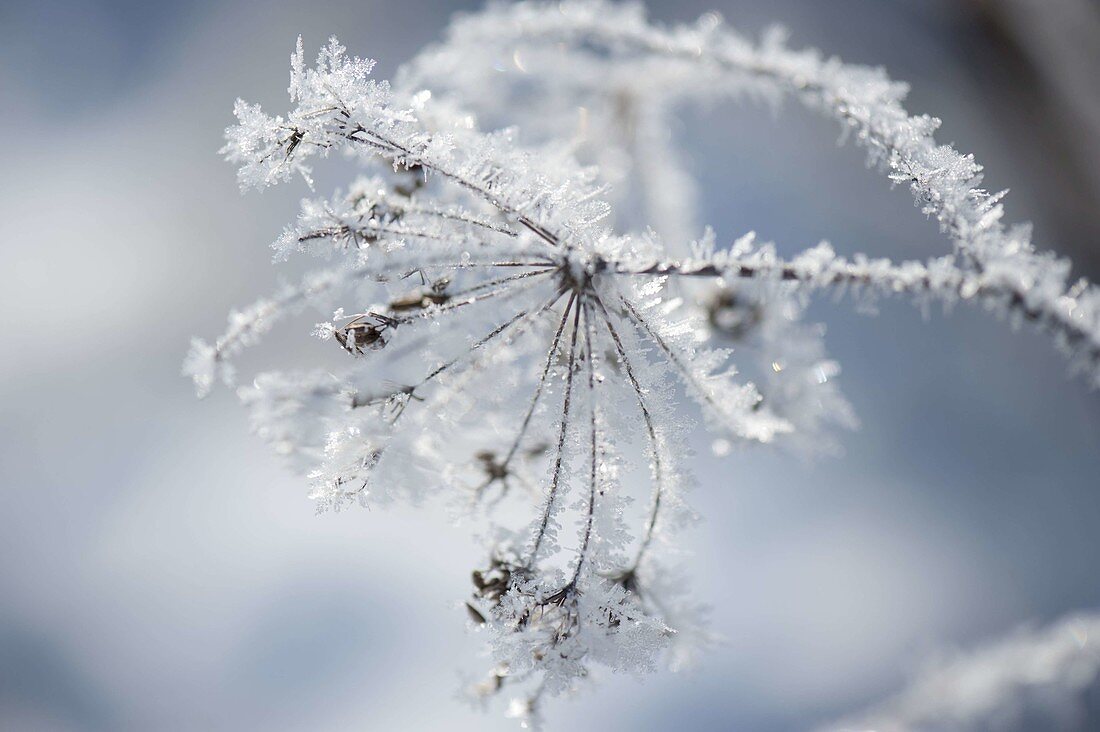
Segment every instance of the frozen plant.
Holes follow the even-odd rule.
[[[714,15],[686,28],[653,27],[637,5],[568,4],[501,6],[457,22],[447,43],[412,62],[396,86],[370,78],[373,62],[348,56],[334,38],[308,68],[301,40],[291,57],[290,112],[276,117],[240,100],[224,151],[245,190],[302,177],[312,187],[310,164],[338,150],[362,165],[364,175],[328,198],[308,199],[274,246],[279,259],[303,252],[328,261],[326,268],[231,316],[228,330],[212,344],[196,339],[184,367],[203,395],[217,382],[234,383],[233,357],[282,319],[310,307],[326,314],[313,333],[328,344],[325,362],[312,371],[263,373],[239,391],[258,433],[306,473],[319,510],[438,496],[484,520],[488,556],[473,578],[467,613],[489,640],[492,670],[470,690],[487,698],[503,690],[513,697],[511,712],[534,724],[543,697],[570,691],[596,667],[636,673],[687,661],[707,636],[701,610],[686,594],[671,556],[676,530],[694,518],[685,498],[684,438],[691,426],[680,395],[694,400],[720,454],[739,444],[782,442],[813,450],[827,444],[829,428],[855,419],[834,384],[837,366],[825,357],[820,330],[799,321],[804,299],[816,291],[847,291],[860,300],[898,294],[922,303],[966,301],[1047,330],[1093,383],[1100,383],[1100,293],[1085,281],[1068,285],[1069,263],[1034,251],[1025,228],[1004,228],[1000,198],[980,190],[978,165],[932,139],[935,120],[909,117],[899,104],[905,90],[876,71],[789,50],[776,35],[757,45],[722,27]],[[838,255],[824,242],[786,259],[750,233],[721,248],[709,228],[695,233],[691,186],[673,148],[652,132],[673,100],[745,93],[774,96],[787,91],[840,119],[895,181],[906,181],[956,245],[953,254],[920,263]],[[505,100],[517,89],[490,87],[491,60],[470,50],[512,48],[513,61],[548,107],[519,115],[521,126],[482,130],[470,107],[510,124]],[[605,132],[586,153],[568,126],[554,127],[553,104],[575,111],[580,99],[599,111],[590,121]],[[730,342],[752,346],[778,379],[742,382],[730,361]],[[645,121],[624,123],[614,79],[630,81],[629,109]],[[618,131],[648,126],[651,132],[624,138]]]

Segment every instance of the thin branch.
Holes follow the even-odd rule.
[[[573,291],[568,302],[554,337],[548,350],[546,360],[534,393],[519,430],[502,464],[505,470],[514,457],[528,428],[539,400],[544,390],[565,327],[571,310],[576,300],[576,292]]]
[[[477,218],[450,212],[431,209],[410,207],[403,210],[407,213],[436,217],[468,224],[482,228],[514,238],[518,235],[512,230]]]
[[[602,300],[597,293],[593,292],[593,300],[601,312],[603,321],[613,341],[621,364],[634,391],[648,436],[652,455],[652,466],[654,486],[647,522],[635,560],[628,572],[635,572],[652,540],[662,501],[664,479],[660,448],[651,411],[646,403],[643,390],[638,380],[623,343]]]
[[[483,262],[469,261],[425,263],[419,268],[442,268],[459,270],[464,269],[487,268],[513,268],[524,267],[528,268],[557,267],[559,263],[549,260],[544,260],[529,262],[511,260],[513,261],[489,261]],[[401,276],[406,276],[410,273],[406,271]]]
[[[533,545],[525,565],[526,568],[531,568],[535,562],[553,510],[561,480],[562,465],[571,409],[573,383],[574,379],[576,350],[580,312],[579,302],[574,311],[574,321],[567,367],[568,369],[562,415],[557,443],[556,454],[546,504],[541,517],[540,523],[533,540]]]
[[[394,226],[381,223],[360,222],[355,224],[337,219],[334,225],[302,232],[296,237],[299,244],[320,239],[331,239],[335,241],[340,237],[350,238],[359,249],[361,241],[368,243],[376,240],[383,235],[394,237],[406,237],[436,241],[453,241],[457,233],[469,237],[471,232],[450,232],[446,234],[437,234],[406,226]],[[429,209],[401,209],[401,218],[406,219],[408,214],[425,216],[463,223],[514,238],[516,233],[508,229],[470,217]],[[493,246],[491,241],[476,241],[479,246]]]
[[[1100,360],[1100,342],[1095,323],[1080,304],[1090,287],[1082,284],[1056,294],[1040,288],[1037,282],[1024,282],[1016,277],[960,270],[956,267],[932,269],[923,263],[911,261],[895,264],[885,259],[871,259],[861,256],[850,259],[832,256],[825,262],[735,260],[720,263],[660,261],[640,267],[614,266],[608,271],[621,275],[636,275],[737,278],[781,281],[817,288],[853,286],[868,287],[891,294],[929,295],[944,301],[982,299],[1001,303],[1011,311],[1053,333],[1061,335],[1069,346],[1080,349],[1092,360]]]
[[[487,289],[490,289],[498,285],[547,274],[552,274],[558,270],[541,269],[533,271],[528,271],[495,279],[472,285],[459,291],[452,293],[447,293],[452,300],[468,296]]]
[[[363,399],[357,394],[352,395],[351,408],[376,405],[403,394],[416,399],[415,391],[464,360],[470,357],[510,328],[530,316],[538,316],[549,309],[560,300],[565,292],[560,290],[536,311],[522,310],[505,322],[493,328],[490,332],[473,343],[461,354],[435,368],[413,385],[404,385],[390,392]]]
[[[554,247],[562,246],[563,239],[536,222],[513,205],[502,200],[487,187],[479,185],[452,171],[440,167],[426,160],[411,150],[397,142],[388,138],[376,131],[367,129],[360,124],[355,130],[344,135],[347,140],[375,147],[385,156],[390,157],[396,155],[407,160],[413,160],[424,168],[432,171],[450,180],[474,193],[502,212],[515,217],[520,224]],[[374,139],[366,139],[354,136],[361,132]]]
[[[590,456],[589,495],[586,522],[583,540],[578,556],[577,564],[569,584],[575,587],[581,574],[582,568],[587,557],[593,527],[597,487],[597,416],[595,386],[595,367],[592,346],[592,329],[591,304],[586,296],[583,301],[585,333],[585,347],[588,376],[588,390],[590,407]]]
[[[461,292],[453,294],[445,304],[429,306],[415,313],[393,319],[399,324],[405,324],[419,320],[428,319],[460,309],[460,308],[509,293],[513,288],[513,284],[520,280],[555,273],[553,269],[542,269],[535,271],[531,271],[505,277],[479,284]]]
[[[522,310],[517,314],[504,323],[496,327],[486,335],[474,342],[465,353],[439,366],[426,375],[414,388],[418,388],[441,374],[458,362],[484,346],[509,328],[530,315],[539,315],[552,307],[564,295],[564,291],[559,291],[534,313],[527,310]]]
[[[431,233],[403,227],[371,226],[362,226],[358,227],[345,222],[339,225],[307,231],[296,237],[299,244],[320,239],[335,239],[339,236],[349,236],[356,244],[356,248],[360,248],[359,243],[360,239],[368,243],[382,235],[387,235],[395,237],[406,237],[437,241],[452,241],[454,237]]]
[[[415,391],[459,362],[472,356],[469,366],[474,365],[478,358],[485,356],[484,346],[512,326],[529,316],[537,316],[548,310],[559,301],[564,292],[560,290],[535,312],[525,311],[499,326],[479,340],[458,357],[435,369],[414,386],[403,386],[389,393],[376,396],[360,401],[358,395],[352,394],[351,409],[366,406],[374,406],[385,403],[393,398],[404,395],[408,398],[405,403],[401,404],[390,423],[394,425],[404,412],[409,398],[424,402],[424,399],[416,396]],[[365,480],[357,490],[344,492],[344,496],[350,498],[359,494],[368,486]],[[388,444],[378,450],[374,460],[380,460]],[[472,369],[465,372],[472,373]],[[338,480],[337,485],[342,483]]]
[[[677,352],[635,308],[626,297],[619,296],[619,301],[627,314],[648,336],[659,348],[680,373],[685,381],[691,386],[701,399],[720,413],[724,411],[721,406],[710,393],[698,380],[695,375]]]

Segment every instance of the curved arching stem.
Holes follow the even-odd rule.
[[[816,289],[856,287],[893,295],[928,296],[950,303],[959,300],[979,300],[1001,305],[1056,336],[1085,357],[1093,369],[1100,365],[1100,332],[1079,300],[1087,295],[1088,287],[1083,281],[1065,293],[1017,277],[962,270],[942,262],[929,265],[912,261],[897,264],[885,259],[872,259],[859,255],[850,259],[833,255],[830,251],[821,256],[790,260],[726,256],[720,261],[664,261],[635,266],[628,264],[612,267],[610,271],[620,275],[638,275],[722,278],[727,280],[748,279],[783,282]]]
[[[581,304],[584,312],[585,342],[590,419],[589,493],[583,538],[576,565],[569,584],[576,587],[589,552],[596,507],[598,469],[597,420],[595,377],[595,365],[592,347],[592,329],[591,304],[587,295]]]
[[[664,484],[664,477],[661,452],[652,414],[646,402],[643,389],[638,379],[621,338],[601,298],[594,291],[592,300],[601,313],[602,320],[614,344],[616,352],[635,394],[650,445],[654,485],[647,520],[638,551],[632,564],[626,571],[631,574],[637,569],[652,541],[661,507]]]
[[[529,426],[535,410],[543,392],[556,354],[571,311],[576,301],[576,292],[572,291],[557,329],[548,350],[544,365],[531,400],[519,430],[509,449],[503,462],[505,470],[517,452]]]
[[[562,467],[567,436],[569,428],[572,403],[576,353],[581,308],[579,303],[574,301],[574,313],[572,333],[567,365],[566,385],[555,455],[546,502],[529,550],[524,566],[529,569],[534,566],[556,502],[562,476]]]

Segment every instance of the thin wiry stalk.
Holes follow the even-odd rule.
[[[495,329],[470,347],[460,356],[434,370],[414,387],[403,387],[390,393],[361,402],[353,395],[351,407],[372,406],[385,402],[391,398],[405,394],[411,399],[423,400],[414,395],[414,391],[467,357],[472,357],[469,366],[476,364],[477,359],[485,355],[484,346],[503,332],[530,315],[539,315],[551,308],[565,292],[559,291],[533,314],[528,311],[523,312]],[[364,491],[369,482],[363,481],[362,485],[354,491],[345,492],[345,497],[354,498]],[[392,425],[405,413],[403,405],[391,420]],[[375,459],[380,459],[385,450],[385,446],[378,451]],[[473,373],[472,369],[467,369],[466,374]]]
[[[551,267],[558,266],[557,263],[547,260],[528,262],[520,261],[500,261],[478,262],[474,261],[466,262],[429,262],[422,266],[429,267],[456,269],[489,268],[528,267]],[[406,276],[410,273],[406,272],[401,276]]]
[[[602,319],[615,346],[616,352],[635,394],[646,430],[652,456],[652,468],[654,485],[650,508],[645,528],[635,560],[626,572],[634,572],[639,565],[652,540],[661,506],[664,480],[661,454],[652,415],[646,402],[643,390],[638,380],[623,343],[602,300],[597,293],[593,293],[593,300],[601,312]]]
[[[410,386],[404,386],[387,394],[374,397],[367,401],[358,401],[357,397],[353,396],[352,407],[371,406],[383,402],[387,399],[403,394],[413,397],[415,391],[464,360],[475,355],[477,351],[498,337],[504,332],[528,317],[540,315],[552,307],[561,297],[564,293],[560,290],[536,311],[522,310],[507,321],[496,327],[487,334],[470,345],[463,353],[432,370],[414,385]]]
[[[468,289],[454,294],[449,301],[441,305],[429,307],[412,314],[393,319],[399,324],[405,324],[419,320],[431,319],[444,314],[453,312],[463,307],[484,301],[511,292],[514,283],[520,280],[543,275],[552,274],[555,270],[545,269],[522,273],[479,284]],[[494,287],[487,292],[483,291]]]
[[[449,299],[447,303],[438,307],[445,307],[445,305],[485,290],[533,277],[552,273],[553,270],[541,268],[536,270],[519,273],[481,282],[470,286],[458,291],[445,293]]]
[[[546,504],[533,540],[532,545],[525,567],[530,568],[534,565],[552,513],[561,479],[562,466],[571,410],[577,340],[581,307],[578,302],[574,312],[574,321],[567,367],[566,387],[563,400],[563,408],[556,448],[556,452]]]
[[[515,217],[520,224],[554,247],[561,247],[562,238],[549,231],[514,206],[502,200],[488,188],[477,184],[451,171],[434,165],[403,145],[387,138],[373,130],[368,130],[360,125],[355,130],[345,135],[348,140],[374,147],[384,156],[392,158],[395,154],[407,161],[412,160],[423,167],[440,175],[473,192],[502,212]],[[367,139],[353,136],[361,132],[370,136],[374,139]]]
[[[444,219],[468,224],[482,228],[514,238],[517,236],[516,232],[510,229],[485,221],[476,218],[453,213],[419,208],[406,208],[405,213],[429,216],[433,216]]]
[[[1041,294],[1034,283],[1022,282],[1015,278],[993,278],[982,273],[957,270],[932,272],[928,266],[918,262],[888,263],[884,260],[835,257],[823,266],[806,266],[794,261],[731,261],[727,263],[685,263],[664,261],[637,268],[622,266],[611,269],[616,274],[685,277],[712,277],[775,280],[817,288],[853,286],[870,288],[892,294],[929,295],[945,301],[976,299],[1001,302],[1011,311],[1051,333],[1062,336],[1070,346],[1079,347],[1092,360],[1100,359],[1100,343],[1093,340],[1089,322],[1078,318],[1074,289],[1053,302],[1046,298],[1036,299]]]
[[[188,370],[194,380],[200,397],[207,394],[220,370],[222,379],[228,383],[233,380],[228,370],[230,357],[242,349],[257,343],[274,322],[285,316],[293,308],[299,306],[324,293],[346,286],[357,279],[369,277],[371,273],[370,268],[362,267],[341,272],[323,272],[308,276],[298,286],[287,288],[275,298],[256,301],[242,312],[231,315],[229,328],[210,346],[198,339],[193,341],[191,357],[196,360]]]
[[[577,583],[587,556],[592,533],[595,510],[597,485],[597,409],[595,387],[595,366],[592,345],[592,331],[591,304],[588,297],[584,297],[582,305],[584,311],[585,341],[585,349],[588,374],[588,387],[590,418],[590,455],[589,494],[586,521],[582,544],[579,552],[576,566],[569,584],[575,587]]]
[[[692,386],[700,398],[720,412],[722,411],[722,407],[697,379],[680,356],[656,330],[634,307],[626,298],[620,296],[619,300],[625,311],[630,317],[648,336],[660,349],[666,357],[677,369],[688,384]]]
[[[350,224],[341,225],[307,231],[296,237],[299,244],[320,239],[334,239],[339,236],[350,236],[356,244],[356,248],[360,248],[359,241],[369,242],[381,235],[386,235],[394,237],[406,237],[437,241],[453,241],[454,237],[450,235],[434,234],[411,228],[402,227],[368,226],[357,227]]]
[[[569,299],[554,337],[549,348],[544,366],[530,403],[518,432],[503,462],[503,467],[506,468],[514,457],[521,443],[530,423],[539,400],[543,392],[559,346],[562,335],[568,321],[568,317],[576,299],[576,292],[573,291]]]
[[[268,321],[281,317],[287,310],[333,289],[364,278],[375,277],[384,281],[384,275],[376,275],[375,265],[367,265],[342,272],[326,273],[309,277],[300,285],[289,289],[275,299],[259,301],[250,308],[250,318],[236,324],[215,341],[213,357],[215,361],[223,361],[227,355],[252,342],[270,325]],[[453,264],[428,264],[424,266],[444,266],[453,268],[496,267],[532,267],[543,268],[555,265],[549,262],[527,262],[501,261],[484,263],[472,262]],[[404,277],[408,275],[406,270],[399,276]]]
[[[508,470],[508,466],[523,435],[522,429],[506,459],[497,468],[504,474],[500,479],[503,489],[493,505],[503,499],[508,489],[508,479],[511,475]],[[541,307],[538,314],[541,314],[551,308],[564,296],[566,288],[559,288],[555,294],[545,305]],[[475,497],[479,499],[487,488],[499,478],[491,475],[475,489]],[[551,353],[557,348],[557,343],[568,317],[569,307],[573,303],[571,299],[557,331]],[[535,401],[537,402],[538,392],[536,392]],[[541,390],[542,382],[540,381],[539,389]],[[523,427],[526,428],[526,420]]]
[[[457,235],[471,236],[469,232],[430,233],[421,229],[409,226],[396,226],[379,222],[361,221],[364,215],[351,213],[350,217],[359,219],[358,224],[348,223],[335,214],[330,217],[335,221],[333,225],[304,231],[295,238],[299,244],[321,239],[330,239],[338,243],[343,239],[350,239],[357,248],[362,248],[361,243],[369,244],[383,235],[395,238],[407,237],[435,241],[453,241]],[[514,231],[471,217],[428,209],[401,209],[392,214],[405,222],[410,215],[417,215],[462,223],[513,238],[517,236]],[[492,242],[479,240],[476,243],[482,246],[490,246]]]
[[[440,365],[427,374],[414,388],[418,388],[446,371],[468,355],[476,351],[497,337],[513,325],[529,315],[529,311],[521,309],[518,313],[505,322],[495,328],[486,335],[476,341],[471,345],[466,353]],[[542,312],[553,304],[560,296],[556,296],[537,312]]]

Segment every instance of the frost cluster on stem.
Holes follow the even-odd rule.
[[[314,329],[340,367],[260,374],[239,391],[258,433],[307,475],[319,510],[437,497],[484,518],[488,557],[474,573],[467,614],[488,636],[493,668],[471,691],[486,698],[504,690],[516,699],[511,710],[533,724],[543,697],[572,690],[597,666],[641,674],[665,659],[682,666],[708,638],[702,609],[688,598],[674,556],[675,532],[695,517],[686,502],[685,436],[691,426],[681,397],[692,400],[721,455],[740,445],[772,443],[805,453],[831,450],[836,427],[854,427],[855,417],[836,384],[839,367],[825,352],[822,327],[801,320],[807,297],[818,291],[848,291],[860,299],[897,294],[921,303],[967,301],[1048,331],[1092,382],[1100,384],[1100,294],[1086,281],[1069,285],[1069,263],[1033,249],[1026,227],[1004,227],[1001,197],[981,190],[979,165],[933,139],[935,119],[909,116],[901,106],[905,88],[880,72],[787,48],[779,34],[751,43],[709,14],[693,25],[667,28],[650,24],[639,5],[567,3],[496,6],[456,21],[443,44],[427,49],[399,73],[396,85],[371,78],[373,62],[352,56],[333,38],[308,67],[301,39],[291,57],[290,111],[277,117],[239,100],[223,153],[237,167],[241,189],[262,188],[300,176],[312,187],[312,164],[338,152],[362,164],[363,175],[327,198],[310,198],[273,246],[277,259],[306,254],[326,261],[322,270],[237,313],[213,344],[196,339],[184,367],[201,394],[236,379],[232,359],[282,319],[310,307],[327,318]],[[908,182],[922,210],[939,220],[954,252],[919,263],[839,256],[824,242],[787,258],[749,233],[725,247],[695,221],[694,186],[666,130],[676,106],[747,94],[772,99],[787,93],[839,120],[895,182]],[[752,381],[742,377],[730,361],[733,346]]]

